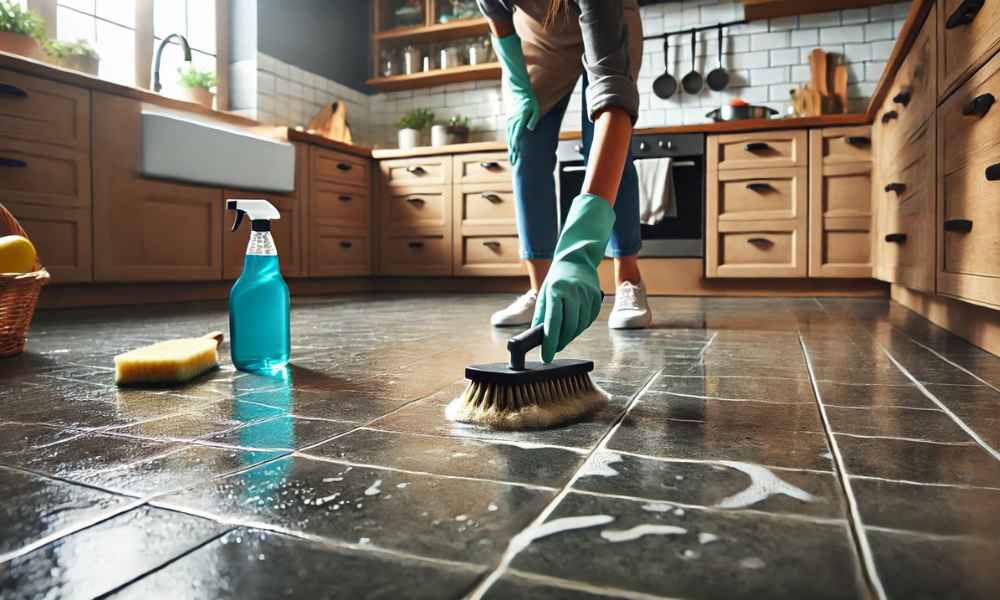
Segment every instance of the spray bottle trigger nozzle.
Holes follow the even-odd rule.
[[[242,221],[246,214],[244,210],[237,208],[237,201],[233,200],[229,200],[227,203],[227,210],[236,210],[236,217],[231,230],[233,232],[237,231]]]

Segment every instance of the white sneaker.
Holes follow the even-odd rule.
[[[534,314],[537,298],[537,293],[530,289],[528,292],[519,297],[507,307],[494,313],[491,317],[491,324],[494,326],[511,326],[526,325],[531,323]]]
[[[608,320],[608,327],[612,329],[624,329],[647,328],[652,322],[652,314],[648,303],[646,289],[644,283],[637,285],[625,281],[617,287],[614,305]]]

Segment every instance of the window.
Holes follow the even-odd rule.
[[[57,25],[56,30],[58,39],[68,41],[86,40],[95,48],[101,57],[99,77],[127,85],[134,85],[136,69],[135,34],[135,23],[136,17],[135,0],[57,0],[56,5]]]
[[[153,23],[154,40],[152,40],[154,57],[156,49],[164,38],[174,33],[181,34],[187,39],[192,51],[192,63],[200,70],[217,71],[216,11],[215,0],[154,0]],[[160,71],[165,93],[177,87],[177,72],[183,63],[183,53],[178,42],[172,41],[173,47],[164,50]]]

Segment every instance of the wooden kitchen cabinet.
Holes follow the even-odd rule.
[[[872,276],[872,218],[871,205],[872,197],[871,132],[869,127],[816,129],[810,132],[809,191],[809,277],[859,278]]]
[[[52,277],[51,283],[75,283],[92,281],[92,251],[91,218],[89,207],[84,208],[47,207],[11,202],[3,203],[18,220],[38,252],[39,260]]]
[[[304,243],[305,219],[304,214],[304,202],[294,195],[275,194],[225,189],[223,193],[222,211],[223,243],[223,279],[236,279],[241,273],[251,230],[249,219],[245,218],[238,231],[232,233],[231,226],[236,214],[226,209],[226,201],[237,199],[261,199],[270,202],[280,212],[281,218],[271,222],[272,234],[277,249],[282,276],[286,278],[300,277],[306,275]]]
[[[84,89],[0,68],[0,136],[31,142],[65,147],[89,154],[90,148],[90,111],[91,93]]]
[[[372,273],[372,246],[371,242],[372,194],[371,161],[311,145],[308,149],[309,172],[302,182],[302,197],[308,198],[308,218],[303,221],[303,231],[307,233],[307,266],[304,270],[312,277],[366,276]]]
[[[101,282],[221,280],[222,276],[223,194],[222,189],[141,178],[139,174],[139,158],[141,147],[140,115],[141,102],[96,91],[93,95],[94,110],[93,138],[94,279]]]
[[[927,21],[933,21],[938,33],[941,62],[938,77],[940,90],[943,94],[949,92],[962,80],[977,69],[1000,48],[1000,4],[994,1],[948,0],[939,0],[936,4],[936,18],[933,13]]]

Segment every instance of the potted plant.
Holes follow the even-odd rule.
[[[19,4],[4,0],[0,0],[0,51],[12,53],[39,60],[46,59],[41,45],[46,39],[46,35],[43,20],[35,13],[22,9]]]
[[[89,44],[86,40],[81,39],[76,42],[52,41],[47,43],[45,47],[46,52],[61,66],[91,75],[98,76],[100,55]]]
[[[200,70],[191,65],[184,69],[179,69],[180,77],[178,81],[180,88],[181,99],[198,104],[206,108],[212,109],[215,95],[214,90],[217,82],[214,72]]]
[[[398,145],[400,149],[409,149],[420,145],[420,132],[431,126],[434,120],[434,113],[430,110],[426,108],[417,108],[412,110],[401,118],[398,124]]]
[[[431,132],[432,140],[431,145],[437,147],[468,142],[469,136],[469,118],[464,116],[456,115],[450,118],[448,122],[435,124],[432,128]]]

